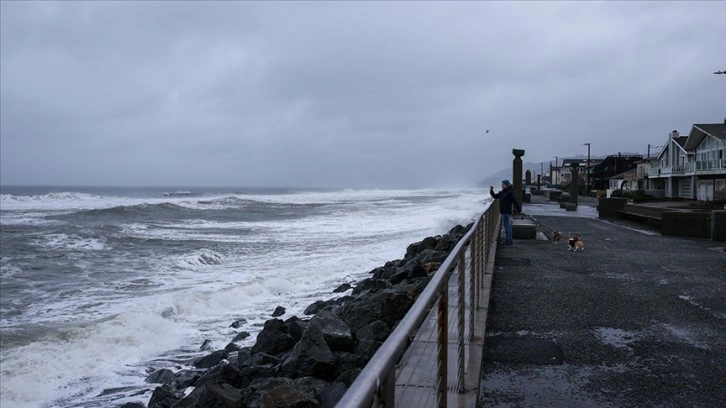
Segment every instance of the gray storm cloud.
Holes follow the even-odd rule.
[[[0,7],[0,183],[5,184],[193,185],[236,186],[365,187],[467,186],[511,164],[513,146],[527,150],[525,161],[540,162],[587,152],[581,143],[592,142],[593,155],[646,151],[647,144],[661,144],[670,130],[688,131],[692,123],[721,122],[726,114],[726,77],[711,73],[726,68],[726,18],[726,2],[572,3],[488,2],[276,2],[1,2]]]

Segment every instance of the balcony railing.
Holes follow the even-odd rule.
[[[697,172],[704,171],[710,171],[721,170],[726,169],[726,162],[725,158],[720,160],[716,160],[700,161],[695,162],[695,169]]]
[[[683,165],[670,166],[654,167],[649,170],[648,174],[650,178],[675,176],[692,175],[699,173],[715,173],[726,172],[726,159],[715,159],[717,160],[698,161],[694,161],[686,163]]]
[[[651,168],[649,172],[649,176],[654,177],[662,176],[683,175],[686,173],[685,166],[679,165],[673,166],[666,166]]]

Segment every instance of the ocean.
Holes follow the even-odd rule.
[[[314,190],[225,188],[11,187],[0,188],[0,407],[108,407],[130,402],[147,402],[155,385],[143,382],[149,373],[161,368],[177,369],[188,367],[190,359],[210,353],[199,349],[206,340],[213,350],[224,348],[242,330],[252,335],[236,344],[251,347],[263,325],[278,305],[287,309],[281,320],[296,315],[303,318],[303,310],[316,300],[332,298],[335,287],[368,277],[370,270],[404,256],[407,245],[429,236],[443,234],[457,224],[466,225],[482,212],[490,199],[487,190],[469,189],[377,190]]]

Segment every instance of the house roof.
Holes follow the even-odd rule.
[[[680,136],[680,137],[669,139],[669,142],[664,145],[662,149],[658,155],[657,157],[659,160],[662,156],[668,149],[673,143],[670,143],[671,139],[685,154],[686,152],[685,145],[689,137],[687,136]]]
[[[707,136],[711,136],[721,140],[726,140],[726,123],[720,123],[716,124],[694,124],[689,135],[684,147],[687,150],[695,150],[703,141]]]

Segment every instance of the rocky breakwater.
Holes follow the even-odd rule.
[[[184,369],[176,372],[166,369],[156,371],[147,378],[147,382],[159,384],[155,389],[148,403],[148,408],[228,407],[333,407],[382,343],[406,313],[458,241],[469,230],[470,226],[456,226],[442,236],[430,237],[409,245],[403,259],[391,261],[371,271],[371,276],[353,286],[343,285],[334,291],[351,293],[345,296],[313,303],[304,312],[305,318],[291,317],[285,321],[275,318],[266,321],[253,347],[240,348],[232,341],[225,349],[215,351],[193,362],[193,369]],[[139,403],[127,403],[123,408],[144,407]]]

